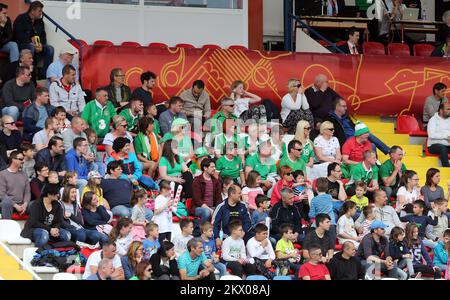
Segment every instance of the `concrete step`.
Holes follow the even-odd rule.
[[[372,122],[365,122],[366,126],[369,128],[370,132],[376,135],[381,134],[379,133],[394,134],[395,132],[395,128],[393,123]]]
[[[381,134],[376,134],[377,137],[387,145],[390,147],[394,145],[406,144],[410,144],[409,139],[409,135],[405,134],[397,134],[379,133]]]
[[[33,280],[33,276],[29,273],[27,271],[21,270],[1,270],[0,268],[0,277],[1,277],[5,280]]]

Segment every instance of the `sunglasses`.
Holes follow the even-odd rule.
[[[13,122],[9,122],[11,123],[3,123],[6,125],[14,125],[17,123]]]
[[[311,130],[311,127],[306,127],[303,129],[307,130]]]
[[[327,128],[327,130],[332,131],[334,131],[334,128]]]
[[[285,173],[286,176],[291,176],[292,174],[290,171],[289,173]]]
[[[233,104],[231,105],[227,105],[231,107],[232,107],[236,106]]]
[[[126,127],[129,125],[126,123],[125,124],[121,124],[121,126]]]
[[[302,148],[294,148],[294,150],[301,151],[304,149]]]
[[[20,161],[24,161],[24,158],[13,158]]]

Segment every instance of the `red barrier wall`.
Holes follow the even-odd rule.
[[[232,50],[172,49],[129,48],[116,46],[108,47],[91,46],[84,49],[83,60],[83,86],[94,91],[97,87],[108,84],[110,70],[115,67],[122,67],[126,73],[126,82],[132,89],[140,85],[139,75],[144,71],[150,70],[158,74],[157,87],[154,91],[155,102],[160,102],[189,88],[195,79],[205,80],[207,92],[211,95],[212,107],[217,107],[221,98],[229,94],[229,85],[236,79],[243,80],[250,91],[262,97],[272,99],[279,107],[282,96],[287,93],[287,81],[291,78],[299,78],[304,86],[311,86],[316,75],[322,73],[328,76],[330,86],[347,99],[351,111],[360,114],[376,115],[421,114],[425,97],[432,94],[432,87],[437,82],[442,82],[450,86],[450,61],[446,59],[422,57],[362,56],[327,54],[315,54]]]

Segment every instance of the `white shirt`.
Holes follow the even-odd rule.
[[[172,220],[172,214],[167,207],[159,214],[154,214],[152,221],[158,224],[160,233],[164,233],[171,232],[173,223]],[[162,195],[160,195],[156,197],[155,202],[155,210],[159,209],[165,206],[170,200],[169,198]]]
[[[222,256],[223,260],[229,262],[236,261],[239,259],[247,259],[246,252],[246,248],[243,239],[239,238],[240,239],[235,240],[230,236],[224,240],[224,241],[222,245]],[[253,259],[250,260],[254,261]]]
[[[447,139],[450,135],[450,117],[446,119],[441,118],[438,113],[434,113],[436,114],[429,120],[427,127],[428,139],[427,146],[435,144],[441,144],[446,146],[450,146]]]
[[[359,54],[358,49],[358,47],[354,44],[349,41],[346,43],[348,43],[349,51],[350,49],[350,54],[355,55]]]
[[[234,114],[238,117],[245,111],[249,109],[249,103],[251,99],[249,98],[240,98],[235,100]]]
[[[286,94],[282,99],[281,104],[281,112],[280,114],[283,122],[285,121],[289,114],[292,110],[297,110],[301,109],[306,110],[310,108],[309,105],[307,98],[304,94],[297,94],[295,102],[293,99],[290,94]]]
[[[192,235],[186,236],[182,236],[184,235],[180,234],[172,238],[172,243],[174,244],[174,248],[176,255],[177,258],[181,256],[187,249],[187,242],[194,237]]]
[[[88,259],[85,267],[85,271],[82,277],[82,279],[86,279],[91,275],[92,275],[90,268],[92,266],[98,267],[99,262],[102,260],[101,254],[103,250],[102,250],[94,252],[90,255]],[[121,261],[119,255],[116,254],[113,259],[112,262],[113,262],[113,266],[115,269],[123,267],[122,266]]]
[[[321,148],[323,156],[335,158],[336,156],[336,149],[340,148],[340,146],[339,142],[337,138],[333,136],[330,140],[326,140],[322,135],[320,135],[315,138],[314,143],[314,147],[316,147]]]
[[[419,199],[420,193],[416,188],[413,188],[412,192],[407,191],[405,187],[403,186],[399,188],[397,194],[397,198],[398,200],[398,196],[404,196],[406,200],[405,204],[412,204],[414,201]],[[399,206],[399,202],[397,199],[397,207]]]
[[[356,247],[360,244],[355,241],[347,239],[341,238],[340,235],[345,234],[353,237],[357,237],[358,235],[356,231],[354,222],[352,218],[348,218],[346,215],[342,215],[339,219],[337,223],[337,229],[339,244],[343,244],[347,241],[354,242]]]
[[[261,242],[257,241],[253,236],[247,243],[246,250],[247,248],[247,253],[248,257],[253,258],[258,258],[264,260],[270,259],[274,260],[275,258],[275,253],[273,249],[272,245],[269,240],[267,244],[264,248],[261,244]]]
[[[109,133],[105,135],[103,142],[104,145],[107,145],[112,146],[115,139],[112,133]],[[127,131],[125,137],[129,139],[131,144],[132,142],[133,144],[133,138],[130,132]]]
[[[117,254],[121,256],[125,256],[131,243],[133,242],[133,238],[131,234],[128,234],[127,236],[120,238],[115,241],[116,244]]]

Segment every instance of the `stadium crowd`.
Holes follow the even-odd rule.
[[[230,86],[230,96],[222,99],[219,111],[213,110],[203,81],[197,79],[187,91],[156,105],[151,90],[155,86],[157,75],[149,71],[140,74],[141,86],[133,91],[124,83],[124,72],[119,67],[111,70],[110,85],[96,89],[92,99],[86,103],[83,90],[77,79],[78,72],[71,64],[73,52],[64,50],[56,62],[49,62],[46,75],[51,87],[35,87],[32,68],[25,62],[37,52],[50,55],[51,49],[41,37],[42,48],[22,50],[14,77],[5,83],[2,90],[4,104],[0,137],[0,197],[1,217],[27,219],[21,235],[32,240],[37,248],[49,243],[71,241],[100,246],[101,250],[92,253],[87,260],[82,278],[96,280],[114,279],[209,280],[229,274],[241,277],[260,276],[272,279],[276,276],[287,276],[304,280],[372,279],[381,276],[403,279],[425,276],[433,278],[449,277],[450,230],[448,224],[448,198],[440,184],[439,169],[428,169],[425,187],[420,187],[417,173],[402,162],[404,151],[400,146],[386,144],[371,133],[367,126],[347,115],[347,101],[329,87],[327,76],[318,73],[313,86],[305,89],[296,78],[287,83],[288,93],[283,97],[280,111],[272,103],[246,90],[244,82],[237,80]],[[447,167],[450,136],[450,104],[445,96],[446,86],[438,82],[424,105],[430,152],[439,154],[443,167]],[[20,23],[26,23],[42,12],[42,3],[35,1],[13,29],[20,37]],[[377,160],[376,148],[391,157],[383,163]],[[174,226],[180,226],[181,234],[172,236]],[[22,131],[16,124],[22,122]]]

